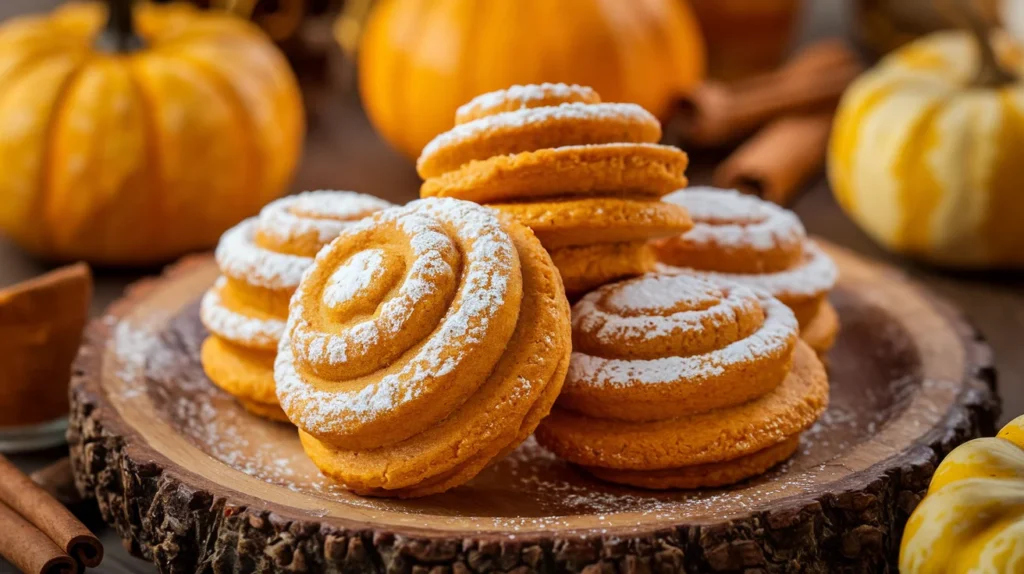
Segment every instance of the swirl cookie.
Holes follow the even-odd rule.
[[[791,308],[799,321],[802,336],[819,355],[825,353],[833,344],[839,328],[838,315],[826,298],[837,280],[837,269],[825,253],[807,237],[803,226],[795,214],[772,203],[736,191],[707,188],[694,188],[676,191],[663,200],[686,208],[694,222],[693,229],[684,234],[654,241],[653,246],[660,265],[659,272],[671,273],[681,268],[694,270],[767,291]]]
[[[652,257],[645,245],[630,251],[645,251],[632,261],[618,260],[606,264],[594,259],[564,270],[560,263],[572,260],[569,253],[556,253],[560,248],[647,242],[654,238],[675,236],[692,226],[683,208],[660,201],[661,196],[686,184],[687,155],[675,147],[657,145],[662,127],[654,116],[635,104],[604,103],[592,89],[561,84],[545,84],[533,86],[518,86],[480,96],[458,110],[455,128],[434,138],[424,149],[416,166],[423,180],[422,197],[450,197],[484,203],[514,215],[533,230],[559,266],[570,295],[579,294],[605,282],[651,270]],[[622,247],[590,250],[589,254],[622,252]]]
[[[415,497],[447,490],[471,479],[490,462],[523,442],[548,412],[562,387],[571,351],[571,330],[568,305],[555,266],[534,235],[510,216],[468,202],[450,199],[428,199],[386,211],[349,228],[319,254],[291,301],[289,319],[275,365],[277,395],[288,418],[299,428],[302,445],[320,470],[360,495]]]
[[[273,378],[273,362],[285,325],[290,297],[318,251],[352,223],[392,205],[379,198],[347,191],[315,191],[284,198],[266,205],[257,217],[246,220],[224,234],[216,251],[216,258],[222,274],[201,301],[200,318],[211,335],[202,343],[201,358],[204,369],[214,383],[238,399],[245,408],[257,415],[277,420],[287,420],[277,403]]]
[[[649,488],[694,488],[725,485],[759,474],[794,453],[801,435],[827,407],[828,384],[824,368],[814,352],[798,336],[798,326],[791,310],[768,294],[715,278],[681,273],[673,275],[649,274],[599,288],[583,297],[573,308],[574,352],[559,404],[537,429],[537,440],[554,453],[606,480]]]

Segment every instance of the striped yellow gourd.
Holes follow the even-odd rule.
[[[951,452],[937,468],[926,496],[910,517],[902,540],[899,569],[902,574],[950,574],[969,573],[1024,574],[1024,416],[1020,416],[1002,429],[996,438],[982,438],[965,443]]]
[[[953,31],[929,35],[889,55],[880,64],[857,79],[842,98],[831,137],[828,172],[835,196],[844,211],[875,240],[892,251],[946,266],[973,268],[998,267],[1024,267],[1024,84],[1015,79],[996,83],[978,81],[984,60],[978,42],[969,32]],[[1007,35],[995,31],[990,41],[1002,69],[1017,77],[1024,72],[1024,53]]]

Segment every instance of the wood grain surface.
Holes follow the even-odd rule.
[[[947,273],[908,264],[890,257],[878,248],[839,211],[824,181],[820,179],[794,207],[810,231],[868,256],[892,262],[904,268],[908,273],[957,305],[988,340],[994,350],[1004,404],[1003,421],[1024,412],[1024,358],[1019,342],[1024,331],[1024,273]],[[307,149],[308,154],[294,186],[295,190],[324,187],[357,189],[399,202],[414,198],[418,182],[413,167],[378,139],[353,101],[353,95],[330,91],[313,93],[310,104],[314,109]],[[803,28],[803,40],[843,33],[847,0],[823,0],[806,3],[809,7]],[[39,274],[49,267],[27,257],[0,237],[0,285],[7,285]],[[125,285],[147,273],[140,271],[98,270],[93,313],[98,314],[108,303],[120,295]],[[116,574],[153,572],[152,565],[127,556],[113,530],[102,531],[108,552],[101,572]],[[60,0],[0,0],[0,21],[18,14],[48,10]],[[51,451],[16,457],[14,461],[27,470],[39,468],[59,458],[67,450],[55,449]],[[694,183],[705,182],[710,170],[699,168],[714,159],[695,157]],[[7,572],[11,567],[0,560],[0,572]]]

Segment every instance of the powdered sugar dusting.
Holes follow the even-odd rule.
[[[223,235],[215,253],[216,259],[222,273],[232,278],[260,287],[277,290],[291,290],[297,287],[304,272],[312,262],[312,258],[280,253],[263,248],[254,242],[254,235],[257,219],[250,218],[229,230]]]
[[[656,117],[639,105],[626,103],[601,103],[597,104],[569,103],[556,106],[529,108],[486,116],[457,126],[437,136],[424,147],[418,162],[418,166],[424,165],[435,154],[443,149],[477,138],[486,133],[497,130],[521,128],[534,124],[558,120],[623,120],[660,126]]]
[[[201,300],[200,316],[203,323],[210,331],[225,339],[235,343],[252,347],[272,350],[276,348],[285,327],[285,321],[278,319],[252,317],[232,310],[225,306],[220,295],[226,284],[226,278],[220,277],[212,288],[206,292]]]
[[[316,190],[282,198],[270,203],[261,210],[258,221],[260,232],[283,243],[296,236],[311,233],[316,233],[320,242],[325,244],[334,238],[348,225],[376,212],[392,207],[391,203],[374,196],[348,191]]]
[[[698,277],[686,276],[667,277],[649,275],[634,280],[608,286],[589,294],[574,307],[574,328],[579,332],[586,332],[607,343],[629,344],[630,339],[654,339],[707,328],[705,320],[721,325],[734,321],[737,314],[754,312],[758,305],[764,310],[764,322],[754,333],[721,348],[698,354],[645,360],[609,358],[573,351],[566,387],[580,386],[599,387],[662,384],[690,381],[697,383],[723,374],[726,370],[776,355],[790,346],[798,332],[798,324],[792,311],[772,296],[741,286],[719,281],[712,285]],[[642,301],[645,294],[655,297],[663,308],[672,310],[671,314],[630,316],[615,311],[631,309],[634,302],[642,309],[650,306]],[[600,304],[607,290],[631,291],[622,295],[610,312]],[[704,308],[713,298],[719,298],[713,305]],[[678,349],[680,355],[687,355],[687,349]],[[674,301],[683,302],[681,309]]]
[[[381,276],[384,259],[383,252],[377,248],[355,253],[345,264],[332,273],[324,290],[323,303],[329,307],[336,307],[353,299],[365,291],[376,280]]]
[[[510,103],[518,103],[522,107],[528,107],[529,103],[555,98],[562,99],[576,99],[588,101],[596,101],[600,99],[592,88],[576,85],[569,85],[562,83],[543,83],[527,85],[513,85],[506,89],[486,93],[478,96],[458,108],[456,115],[456,123],[463,123],[463,118],[483,114],[491,110],[506,106]]]
[[[676,191],[663,197],[663,201],[686,208],[695,226],[682,237],[686,242],[701,245],[711,245],[723,247],[745,247],[765,251],[781,248],[786,249],[799,249],[800,245],[806,238],[806,232],[798,217],[793,213],[770,202],[732,190],[727,190],[705,187],[695,187]]]
[[[807,240],[803,246],[804,258],[802,265],[780,272],[751,274],[725,273],[681,268],[659,263],[656,268],[657,272],[666,274],[687,273],[741,284],[749,287],[763,290],[776,297],[789,296],[799,296],[812,297],[827,292],[833,288],[838,278],[838,270],[833,261],[812,241]]]
[[[421,214],[408,214],[403,211],[392,211],[356,226],[333,248],[326,249],[317,260],[322,262],[333,258],[334,251],[345,246],[347,238],[359,236],[362,232],[375,226],[394,223],[409,241],[413,260],[396,295],[385,301],[375,301],[379,307],[375,316],[339,332],[323,332],[305,319],[302,303],[307,289],[316,287],[307,282],[294,299],[290,313],[295,319],[295,325],[289,328],[293,338],[293,347],[299,358],[307,363],[335,365],[342,365],[358,358],[378,353],[381,342],[393,339],[396,334],[410,327],[413,320],[424,305],[429,305],[428,296],[447,284],[454,285],[455,270],[444,253],[457,253],[457,248],[439,223]],[[337,310],[345,300],[336,298],[329,307]],[[383,269],[378,268],[377,273],[384,273]]]
[[[573,308],[573,327],[576,332],[586,333],[610,347],[626,347],[635,341],[651,341],[674,338],[704,331],[708,324],[724,326],[735,322],[737,315],[756,313],[760,307],[759,298],[748,288],[728,288],[688,274],[665,275],[649,274],[639,278],[605,286],[581,299]]]
[[[506,299],[509,277],[518,270],[511,267],[517,259],[511,240],[492,211],[468,202],[432,199],[416,201],[405,207],[380,214],[366,225],[384,224],[390,221],[400,222],[414,252],[410,267],[429,262],[429,267],[421,270],[422,283],[408,282],[400,288],[411,300],[418,290],[431,289],[430,274],[452,271],[432,257],[441,247],[436,243],[443,239],[432,220],[442,222],[470,246],[463,256],[462,285],[458,300],[447,312],[438,326],[412,357],[405,359],[402,368],[356,390],[333,389],[327,392],[309,384],[297,370],[294,353],[302,353],[308,361],[329,361],[350,351],[331,348],[337,340],[336,335],[316,332],[304,317],[308,311],[300,306],[301,294],[294,299],[286,335],[280,346],[275,368],[278,396],[288,413],[294,400],[302,401],[303,409],[294,422],[303,429],[319,434],[340,433],[353,422],[372,419],[380,413],[414,400],[422,394],[424,382],[455,372],[465,356],[456,351],[460,346],[478,342],[490,327],[490,321]],[[318,257],[318,264],[328,261],[333,249],[344,247],[342,237]],[[386,305],[401,299],[397,297],[382,305],[378,315],[405,313],[403,309],[384,309]],[[304,282],[299,292],[311,287]]]

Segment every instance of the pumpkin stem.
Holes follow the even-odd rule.
[[[107,0],[108,12],[108,19],[105,27],[98,37],[96,44],[101,49],[112,52],[124,53],[136,51],[143,47],[143,42],[140,36],[135,32],[133,8],[134,0]]]
[[[998,87],[1017,82],[1016,76],[1004,68],[999,62],[992,44],[990,31],[987,25],[981,18],[970,4],[970,0],[964,0],[962,12],[977,43],[979,54],[979,68],[973,85],[984,87]]]

